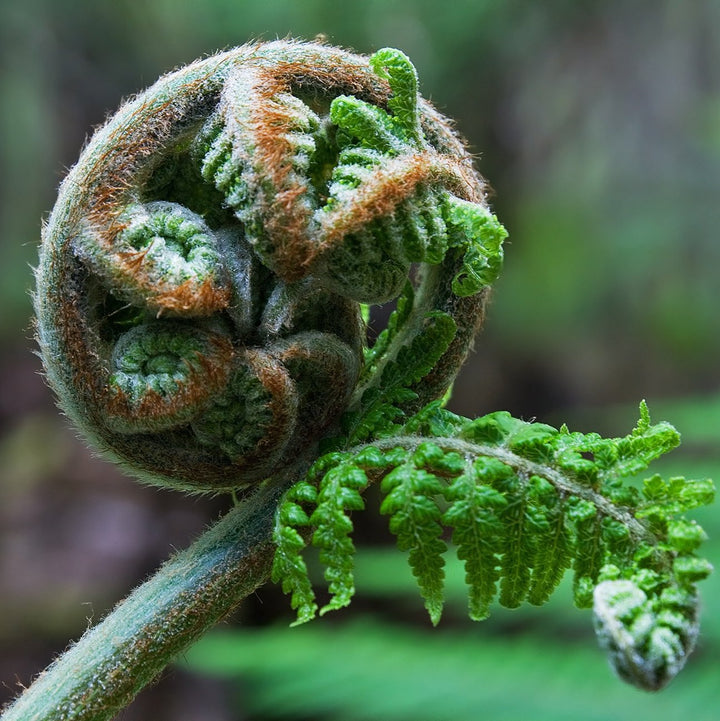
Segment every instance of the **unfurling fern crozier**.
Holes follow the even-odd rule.
[[[99,449],[147,482],[198,492],[240,488],[260,482],[307,457],[323,437],[338,435],[341,418],[374,382],[359,382],[364,364],[365,331],[360,305],[387,301],[405,292],[412,264],[423,264],[410,340],[433,314],[455,318],[455,332],[434,377],[427,378],[416,402],[426,402],[445,393],[481,320],[485,291],[499,270],[504,231],[484,205],[484,186],[447,122],[418,97],[416,71],[401,52],[383,49],[369,60],[324,45],[280,42],[243,47],[201,61],[168,76],[123,107],[92,140],[61,188],[59,200],[44,232],[36,298],[38,334],[48,378],[64,410]],[[399,342],[385,354],[390,361],[403,344]]]
[[[696,553],[705,537],[701,528],[682,513],[711,502],[715,491],[711,482],[652,476],[638,488],[631,478],[680,442],[677,432],[666,423],[652,425],[644,403],[637,427],[625,438],[608,439],[513,419],[508,413],[494,413],[473,421],[453,415],[434,402],[401,424],[387,409],[371,437],[318,459],[304,480],[289,490],[277,519],[274,576],[291,596],[300,623],[312,619],[318,610],[301,551],[310,543],[318,548],[331,598],[319,613],[346,607],[354,594],[352,524],[350,512],[364,508],[360,494],[372,482],[380,482],[383,497],[380,512],[389,516],[389,528],[407,557],[433,623],[438,623],[443,607],[444,568],[448,537],[465,568],[469,616],[476,621],[488,617],[493,601],[512,609],[524,602],[544,605],[567,571],[572,571],[574,602],[580,608],[593,607],[597,636],[618,676],[645,690],[659,690],[675,677],[693,650],[698,633],[699,605],[697,583],[708,576],[713,567]]]

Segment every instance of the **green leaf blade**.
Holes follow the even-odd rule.
[[[325,566],[324,577],[328,584],[328,589],[331,596],[330,600],[320,611],[320,615],[348,606],[355,591],[353,570],[355,547],[350,535],[354,528],[347,511],[364,509],[364,501],[359,493],[367,486],[368,480],[365,472],[349,459],[328,471],[323,477],[319,485],[317,507],[309,520],[316,528],[312,540],[315,547],[320,548],[319,559]]]
[[[408,562],[416,579],[427,610],[434,626],[439,622],[444,602],[444,559],[442,554],[446,551],[446,545],[442,539],[441,513],[434,498],[442,493],[444,487],[435,476],[407,462],[390,472],[383,481],[381,487],[386,496],[381,505],[381,514],[390,515],[390,530],[396,537],[399,550],[409,551]]]
[[[572,550],[572,540],[566,524],[564,501],[553,491],[550,499],[546,501],[546,512],[547,526],[545,531],[540,534],[537,544],[531,577],[531,582],[528,594],[529,603],[539,606],[545,604],[561,581],[566,570],[571,566],[573,557]]]

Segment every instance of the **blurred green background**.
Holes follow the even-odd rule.
[[[554,0],[542,3],[492,0],[261,0],[113,0],[0,0],[0,554],[0,703],[6,701],[62,648],[177,547],[182,547],[227,505],[223,500],[201,501],[139,487],[87,452],[54,409],[33,354],[30,291],[41,220],[51,209],[57,186],[91,131],[127,96],[151,84],[157,76],[202,55],[258,38],[323,36],[365,54],[390,44],[407,52],[419,71],[422,93],[454,119],[494,189],[493,207],[510,232],[506,261],[482,336],[458,382],[452,408],[469,416],[504,408],[522,417],[621,435],[633,426],[638,400],[646,397],[655,418],[672,420],[684,434],[685,446],[665,463],[666,472],[720,478],[720,315],[717,311],[720,211],[720,3],[715,0]],[[202,643],[158,685],[141,695],[122,718],[162,721],[232,721],[244,719],[525,720],[714,720],[720,717],[720,577],[704,584],[704,633],[686,671],[658,697],[633,691],[612,677],[592,636],[590,613],[575,611],[563,589],[547,608],[497,612],[483,625],[464,621],[462,571],[451,566],[446,616],[438,629],[431,630],[401,555],[387,552],[385,523],[370,513],[359,522],[358,597],[350,610],[291,631],[289,603],[268,585],[238,611],[233,622]],[[706,552],[720,566],[720,517],[716,508],[696,515],[712,536]]]

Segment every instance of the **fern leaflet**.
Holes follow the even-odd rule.
[[[435,474],[424,469],[427,450],[432,453],[433,447],[423,443],[406,462],[390,471],[382,481],[381,490],[386,495],[380,509],[381,513],[390,516],[389,529],[397,537],[398,549],[409,552],[408,561],[420,587],[420,591],[433,624],[439,623],[443,603],[444,561],[442,555],[447,548],[442,538],[441,512],[435,500],[435,496],[442,496],[443,486]]]
[[[355,549],[350,535],[354,527],[346,511],[364,509],[364,503],[359,493],[367,486],[367,478],[363,470],[352,463],[344,462],[334,467],[323,476],[319,486],[317,507],[309,520],[316,528],[312,539],[313,545],[320,549],[319,559],[325,566],[325,579],[329,584],[331,599],[320,611],[321,616],[329,610],[336,610],[349,604],[354,592],[353,573],[353,557]]]
[[[491,486],[493,480],[509,472],[508,467],[495,459],[481,457],[467,465],[463,472],[446,488],[445,497],[451,504],[443,516],[443,523],[453,529],[452,541],[456,544],[458,557],[465,562],[466,575],[465,579],[469,589],[469,615],[474,620],[482,620],[489,615],[490,604],[496,593],[496,585],[500,575],[496,560],[503,551],[504,531],[498,514],[507,507],[508,502],[504,495]]]
[[[302,552],[307,544],[299,529],[306,529],[310,524],[310,520],[302,505],[317,503],[317,488],[307,481],[300,481],[289,490],[277,514],[273,536],[276,549],[271,574],[273,582],[282,584],[283,592],[291,594],[291,607],[297,610],[296,624],[301,624],[314,618],[317,611],[315,596],[308,574],[307,566],[302,556]]]

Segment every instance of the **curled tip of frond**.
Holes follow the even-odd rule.
[[[631,579],[602,581],[594,590],[594,621],[599,643],[607,651],[610,665],[621,679],[644,690],[657,691],[667,685],[681,670],[695,645],[699,629],[697,593],[681,587],[668,587],[659,592],[645,592]]]

